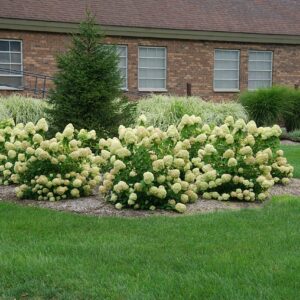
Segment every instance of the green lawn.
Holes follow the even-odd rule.
[[[282,145],[281,147],[284,151],[289,163],[294,166],[295,169],[294,173],[294,177],[299,178],[300,178],[300,146],[298,145]]]
[[[300,292],[300,261],[299,257],[300,241],[300,198],[284,197],[276,197],[263,209],[226,212],[184,217],[153,217],[141,219],[101,218],[83,216],[0,203],[0,299],[20,298],[25,299],[182,299],[298,299]]]

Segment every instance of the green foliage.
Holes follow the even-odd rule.
[[[281,139],[285,140],[284,139],[297,142],[300,142],[300,130],[296,130],[288,132],[287,132],[285,128],[284,127],[283,132],[281,136]]]
[[[46,117],[45,111],[49,106],[48,102],[45,100],[26,97],[19,95],[15,94],[8,97],[0,97],[0,121],[9,119],[13,119],[15,123],[24,123],[32,122],[36,123],[40,119]]]
[[[284,116],[284,123],[287,130],[288,132],[297,130],[295,129],[300,129],[300,90],[290,89],[289,88],[287,95],[287,100],[291,108],[289,112],[285,115]]]
[[[138,102],[129,100],[125,97],[119,97],[121,98],[117,98],[112,101],[113,105],[115,108],[115,112],[114,119],[112,123],[108,125],[108,131],[110,132],[110,136],[116,136],[118,133],[118,129],[121,124],[125,126],[129,126],[135,122],[135,117],[136,113],[137,105]]]
[[[264,200],[269,197],[269,189],[276,183],[288,184],[293,174],[293,167],[288,164],[283,152],[279,148],[279,138],[281,131],[277,124],[272,127],[258,128],[253,120],[247,123],[241,119],[235,121],[231,115],[227,117],[223,125],[211,127],[207,124],[203,123],[199,117],[185,115],[177,127],[171,124],[166,132],[152,126],[146,127],[138,125],[134,128],[126,128],[122,125],[119,129],[119,139],[101,139],[99,143],[102,170],[104,174],[102,184],[98,189],[118,209],[125,207],[137,209],[148,209],[153,210],[157,208],[174,209],[180,212],[184,212],[186,208],[185,203],[197,201],[198,196],[208,199],[222,200],[226,201],[230,199],[246,201]],[[143,124],[147,123],[146,117],[142,115],[138,120]]]
[[[57,60],[58,72],[55,76],[55,89],[50,92],[50,97],[49,101],[53,105],[50,111],[51,119],[54,130],[62,130],[68,123],[72,123],[76,128],[85,128],[89,130],[95,129],[99,135],[105,135],[114,131],[119,116],[119,112],[118,102],[114,101],[120,94],[121,78],[118,67],[118,58],[115,47],[102,44],[102,36],[95,24],[93,17],[88,13],[85,21],[81,23],[79,30],[79,34],[73,36],[72,45],[68,51],[58,56]]]
[[[285,125],[288,131],[295,129],[300,127],[300,92],[290,88],[286,87],[275,86],[271,88],[265,88],[254,91],[247,91],[241,94],[239,100],[248,112],[250,119],[253,119],[260,126],[269,126],[277,123],[281,123]]]
[[[300,139],[300,130],[295,130],[291,132],[288,134],[293,138]]]
[[[247,120],[247,115],[242,105],[233,102],[219,103],[208,102],[196,97],[188,97],[190,98],[173,96],[153,95],[151,97],[145,98],[139,101],[137,105],[136,116],[136,120],[143,113],[147,118],[147,124],[166,130],[169,125],[177,125],[185,114],[200,116],[204,122],[213,125],[218,125],[222,124],[225,118],[230,115],[237,119],[240,118]]]

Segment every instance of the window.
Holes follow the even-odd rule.
[[[11,40],[0,40],[0,89],[18,89],[22,88],[22,83],[23,79],[22,72],[23,68],[22,61],[22,45],[21,41]]]
[[[138,75],[139,91],[166,91],[166,48],[162,47],[139,47],[139,60]]]
[[[215,49],[214,74],[214,91],[222,91],[226,92],[239,91],[239,72],[240,50],[227,50]]]
[[[249,51],[248,75],[248,90],[254,90],[258,88],[268,87],[272,87],[272,67],[273,53],[270,51]]]
[[[123,45],[118,45],[117,48],[117,52],[119,56],[119,69],[123,80],[122,89],[126,90],[128,86],[128,55],[127,46]]]

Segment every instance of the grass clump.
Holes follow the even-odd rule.
[[[49,107],[49,106],[46,100],[37,99],[23,96],[16,94],[6,97],[0,97],[0,122],[9,119],[13,119],[15,123],[26,123],[31,122],[35,123],[40,119],[45,117],[45,109]]]
[[[241,118],[247,121],[247,113],[241,104],[231,102],[221,103],[207,102],[197,97],[183,97],[159,95],[152,95],[152,96],[142,99],[137,103],[136,114],[136,119],[143,113],[147,118],[147,124],[160,128],[164,130],[167,129],[169,125],[178,125],[184,115],[193,115],[201,117],[202,121],[211,125],[218,125],[222,124],[225,118],[230,115],[237,119]]]
[[[239,99],[241,104],[245,107],[249,115],[250,119],[252,119],[260,126],[269,126],[280,123],[286,127],[287,131],[291,131],[300,128],[300,92],[291,88],[279,86],[275,86],[270,88],[264,88],[253,91],[247,91],[241,94]]]

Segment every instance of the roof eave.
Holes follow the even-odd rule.
[[[265,34],[227,32],[205,31],[185,30],[167,29],[132,27],[114,26],[102,25],[101,28],[107,36],[119,36],[130,37],[151,38],[170,39],[193,40],[219,41],[234,42],[268,43],[283,44],[293,44],[300,45],[300,35]],[[78,32],[78,24],[74,23],[53,22],[47,21],[28,20],[0,18],[0,29],[24,31],[32,31],[58,33],[74,33]]]

